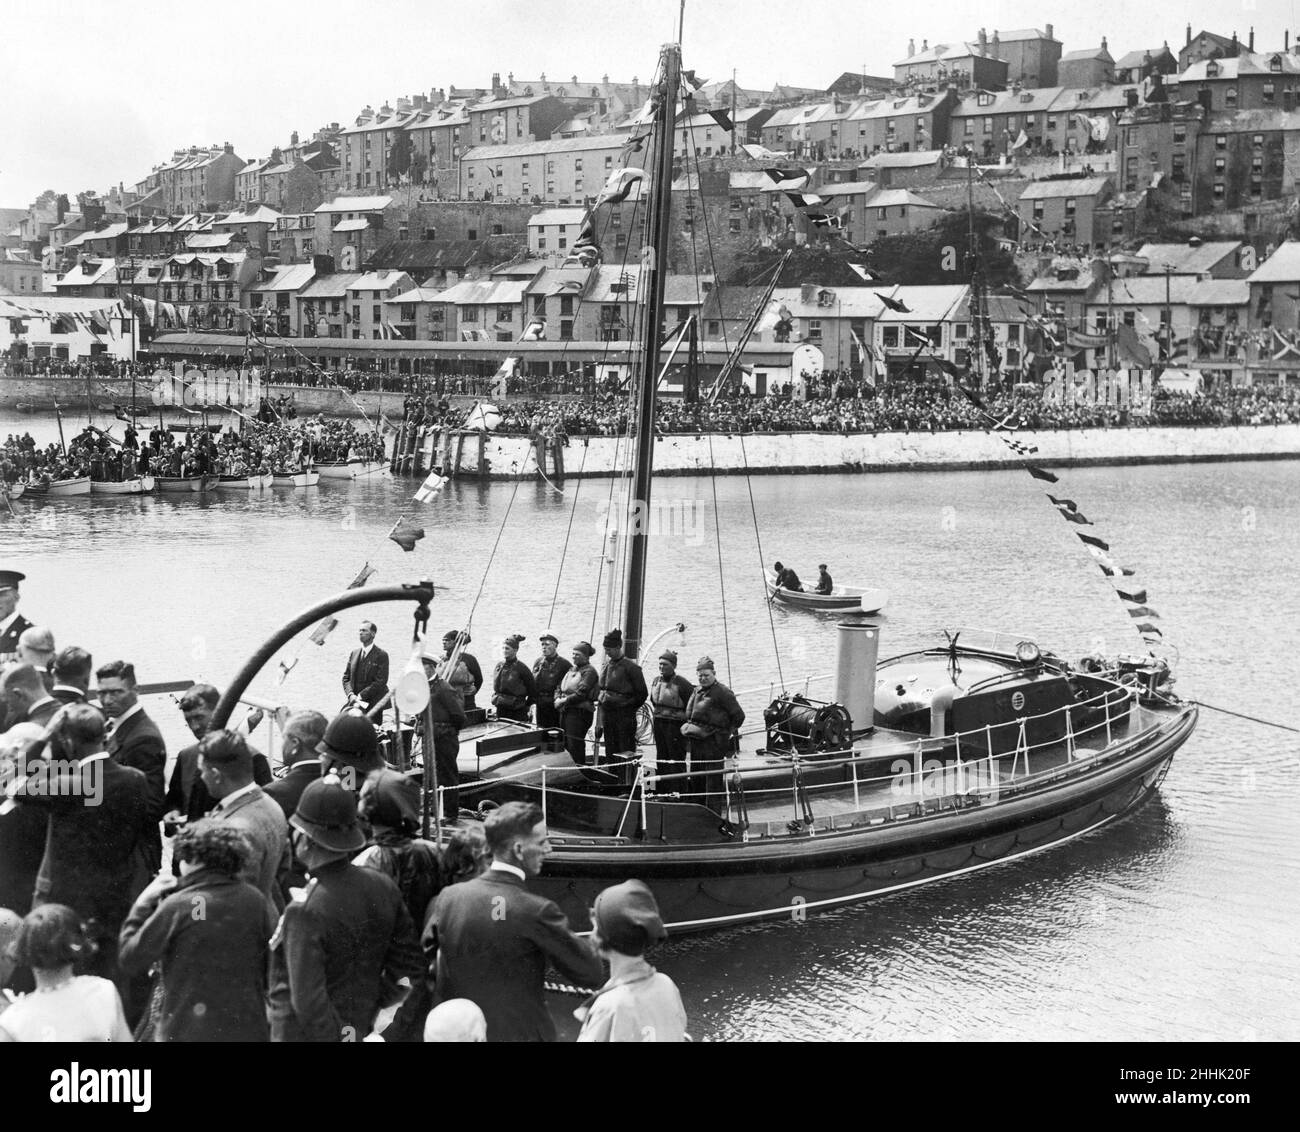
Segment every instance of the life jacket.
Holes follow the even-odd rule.
[[[635,663],[625,656],[617,660],[607,662],[601,671],[599,685],[601,693],[601,702],[608,707],[621,708],[632,708],[638,694],[630,674],[630,669],[636,667]]]
[[[655,718],[686,720],[686,703],[683,699],[679,686],[679,678],[675,675],[667,679],[657,675],[653,681],[650,692],[650,697],[654,707]]]
[[[502,660],[496,667],[494,675],[494,704],[499,700],[507,707],[520,707],[527,703],[528,697],[527,688],[518,670],[522,665],[518,660],[510,661]]]

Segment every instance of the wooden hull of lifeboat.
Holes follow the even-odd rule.
[[[274,474],[272,478],[272,486],[278,488],[304,488],[316,485],[319,481],[320,475],[314,470],[309,472],[290,474]]]
[[[831,612],[853,612],[872,613],[880,611],[887,603],[889,595],[887,591],[876,589],[862,589],[835,591],[828,595],[806,592],[791,591],[768,582],[767,587],[770,599],[797,609]]]
[[[369,462],[358,460],[340,461],[314,464],[314,470],[321,479],[353,479],[382,472],[387,469],[387,464],[382,462]]]
[[[91,494],[112,496],[121,495],[133,495],[150,493],[155,489],[156,483],[155,478],[151,476],[146,476],[118,482],[91,481]]]
[[[551,790],[549,796],[553,852],[532,887],[557,902],[578,930],[589,928],[588,912],[600,890],[633,875],[653,888],[664,920],[674,933],[708,930],[765,919],[803,918],[809,912],[832,909],[983,869],[1068,842],[1136,809],[1156,791],[1174,754],[1194,730],[1198,709],[1190,705],[1165,713],[1162,722],[1039,781],[1003,787],[1000,793],[950,795],[856,812],[823,812],[811,829],[792,834],[781,822],[750,830],[750,838],[676,845],[656,835],[671,816],[664,812],[684,804],[648,799],[643,836],[639,798],[626,807],[626,797],[593,798]],[[566,835],[557,831],[567,798],[579,799],[578,806],[613,806],[612,828],[622,828],[623,836]],[[699,829],[716,828],[721,816],[702,806],[685,807],[699,813]],[[520,800],[539,801],[541,790],[516,783],[510,792]]]

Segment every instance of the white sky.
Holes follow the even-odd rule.
[[[128,5],[92,0],[0,0],[0,207],[24,207],[46,187],[69,193],[137,182],[177,147],[230,141],[245,160],[265,155],[296,129],[305,137],[332,120],[348,124],[361,108],[442,86],[488,86],[492,72],[550,79],[650,79],[661,44],[675,37],[679,0],[330,0],[263,0],[259,3],[193,4],[178,0],[133,0]],[[1296,0],[1171,0],[1167,2],[1016,0],[944,0],[896,5],[873,0],[808,5],[792,0],[687,0],[684,63],[709,82],[729,78],[734,67],[740,85],[769,89],[776,81],[823,88],[846,70],[889,75],[911,39],[944,42],[974,39],[979,29],[1043,28],[1050,21],[1065,52],[1096,45],[1105,34],[1112,56],[1167,41],[1178,50],[1187,25],[1242,37],[1253,24],[1258,50],[1280,47],[1284,28],[1300,31]]]

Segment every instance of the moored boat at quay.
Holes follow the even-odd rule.
[[[384,472],[387,468],[387,463],[382,461],[366,461],[357,459],[338,461],[318,461],[312,467],[321,479],[354,479]]]
[[[219,484],[219,476],[208,474],[204,475],[175,477],[167,476],[159,476],[155,477],[158,493],[198,493],[213,490]]]
[[[315,470],[297,473],[273,473],[271,486],[278,488],[304,488],[316,485],[321,477]]]
[[[220,475],[216,487],[218,491],[254,491],[261,490],[263,486],[263,477],[254,473],[253,475]]]
[[[106,495],[104,496],[147,494],[153,492],[156,486],[156,479],[152,474],[120,481],[111,481],[91,480],[91,495]]]
[[[71,497],[91,494],[91,481],[88,475],[49,481],[48,483],[27,483],[26,494],[31,497],[36,498]]]

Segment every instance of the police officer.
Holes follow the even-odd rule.
[[[623,655],[623,636],[616,627],[603,638],[603,647],[607,658],[600,674],[598,700],[600,715],[597,721],[596,738],[604,735],[606,761],[636,752],[637,711],[648,700],[648,691],[640,665]]]
[[[532,672],[518,658],[518,646],[525,638],[520,635],[511,635],[503,643],[503,659],[497,664],[494,673],[492,702],[498,718],[527,722],[530,704],[535,700],[535,689]]]
[[[586,763],[585,739],[594,717],[599,678],[591,660],[595,650],[589,642],[581,641],[572,650],[572,665],[565,674],[554,695],[554,704],[560,723],[564,730],[566,748],[576,764],[581,766]]]
[[[396,883],[379,869],[353,867],[349,859],[367,843],[357,817],[357,797],[332,774],[307,785],[291,820],[295,852],[311,878],[303,897],[288,904],[272,939],[269,1011],[273,1041],[361,1041],[366,1037],[380,1008],[386,1005],[385,992],[405,977],[415,986],[425,968],[416,931]]]
[[[556,706],[556,693],[565,675],[571,668],[570,662],[558,654],[558,638],[548,631],[540,636],[542,655],[535,661],[532,669],[535,687],[536,723],[539,728],[550,728],[560,726],[558,710]]]
[[[687,720],[681,729],[688,742],[691,770],[688,793],[701,795],[697,800],[709,804],[723,793],[724,760],[734,751],[745,716],[731,690],[717,681],[714,662],[706,655],[697,662],[697,676],[699,685],[691,696],[686,709]]]
[[[693,686],[676,672],[677,654],[671,650],[666,650],[659,657],[659,673],[651,683],[650,700],[653,711],[653,731],[656,749],[657,773],[661,775],[683,773],[685,769],[686,741],[680,730],[686,719],[686,707],[694,691]],[[682,782],[670,783],[670,790],[682,789]]]
[[[0,664],[17,658],[19,639],[25,630],[32,627],[32,623],[17,612],[19,597],[19,585],[26,577],[23,573],[7,570],[0,570]]]

